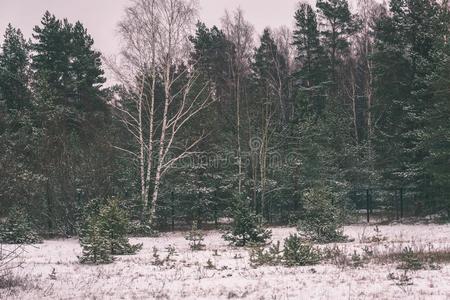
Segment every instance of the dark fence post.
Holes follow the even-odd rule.
[[[366,192],[366,202],[367,218],[367,223],[371,222],[370,221],[370,200],[369,189],[367,189]]]
[[[214,196],[215,200],[214,205],[214,221],[215,227],[217,230],[218,226],[218,220],[217,215],[218,205],[218,201],[217,194],[215,191]]]
[[[398,222],[399,218],[399,201],[397,195],[397,190],[395,190],[394,193],[395,208],[396,212],[396,219]]]
[[[400,219],[403,219],[403,208],[404,210],[403,201],[403,188],[400,188]]]
[[[174,197],[174,193],[172,190],[171,195],[171,228],[173,232],[175,228],[175,219],[174,221],[175,216],[175,212],[174,209],[175,211]]]
[[[217,208],[214,208],[214,224],[216,229],[218,228],[218,224],[217,213]]]

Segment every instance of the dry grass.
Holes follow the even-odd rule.
[[[425,265],[426,264],[446,264],[450,263],[450,250],[446,249],[439,249],[441,250],[422,251],[424,250],[416,251],[413,250],[413,257]],[[380,264],[391,264],[400,262],[404,262],[408,258],[404,256],[406,255],[404,250],[402,251],[394,251],[378,255],[373,257],[373,262]]]
[[[81,251],[77,240],[49,240],[35,248],[27,248],[21,273],[26,275],[21,283],[19,278],[14,284],[20,284],[11,290],[15,293],[10,297],[0,295],[0,299],[65,299],[69,298],[84,299],[106,298],[113,299],[226,299],[230,297],[242,297],[248,299],[420,299],[450,299],[450,239],[450,225],[413,226],[409,225],[379,226],[378,231],[372,226],[353,225],[345,228],[346,232],[355,242],[319,246],[323,255],[323,262],[314,266],[288,268],[278,265],[253,268],[247,249],[231,247],[223,240],[219,231],[205,232],[205,251],[192,251],[182,232],[166,233],[154,238],[133,238],[132,242],[143,242],[143,250],[135,255],[118,258],[113,264],[102,266],[84,266],[79,264],[76,257]],[[273,242],[282,241],[297,230],[294,228],[273,228]],[[413,263],[418,261],[427,267],[418,270],[398,269],[399,265],[411,258]],[[413,254],[405,259],[403,249],[410,246]],[[431,265],[441,267],[433,269]]]

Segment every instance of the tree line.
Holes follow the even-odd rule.
[[[1,216],[13,207],[23,207],[42,232],[73,234],[79,229],[80,215],[89,200],[118,196],[134,220],[156,227],[166,225],[174,211],[182,222],[196,221],[200,225],[227,215],[234,199],[243,199],[254,213],[270,221],[270,212],[277,211],[282,222],[301,217],[306,194],[313,189],[325,189],[334,193],[335,204],[352,209],[351,190],[374,187],[392,188],[399,187],[415,190],[415,203],[425,213],[444,211],[450,214],[450,121],[450,81],[449,14],[447,2],[424,0],[391,0],[388,6],[369,0],[359,0],[356,11],[350,11],[347,0],[318,0],[315,6],[301,3],[293,14],[295,28],[265,29],[256,41],[256,33],[241,10],[226,12],[219,25],[210,27],[198,21],[195,2],[186,0],[137,0],[127,7],[118,27],[121,51],[115,59],[103,57],[94,47],[94,41],[80,22],[72,23],[46,12],[28,42],[19,30],[8,25],[0,52],[0,184]],[[115,84],[105,87],[105,66]]]

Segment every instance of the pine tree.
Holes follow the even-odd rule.
[[[252,204],[256,213],[260,213],[268,219],[268,207],[270,200],[268,191],[277,184],[274,178],[269,176],[270,168],[269,164],[270,150],[277,147],[282,144],[282,140],[276,138],[276,133],[282,130],[287,126],[288,118],[287,112],[290,101],[287,91],[289,83],[289,76],[286,59],[280,52],[275,42],[269,29],[265,29],[260,40],[260,46],[255,49],[252,66],[252,72],[251,93],[248,98],[249,105],[249,109],[252,109],[252,117],[248,116],[249,122],[249,135],[251,133],[254,144],[250,143],[249,147],[251,151],[251,163],[252,171],[251,175],[253,194]]]
[[[37,26],[34,29],[32,48],[34,52],[32,59],[32,67],[34,71],[34,88],[39,98],[51,94],[53,101],[52,105],[59,105],[69,113],[76,114],[70,117],[78,122],[83,119],[82,112],[100,111],[105,110],[100,88],[105,81],[101,67],[101,54],[93,49],[93,40],[81,23],[77,21],[74,25],[65,20],[61,21],[47,11],[41,21],[41,27]]]
[[[293,44],[296,48],[297,53],[296,60],[299,64],[301,68],[295,73],[296,82],[296,86],[301,94],[297,97],[301,99],[304,98],[306,102],[306,106],[300,108],[303,114],[320,116],[325,108],[326,92],[327,83],[326,60],[324,50],[320,42],[320,34],[317,23],[317,18],[316,14],[311,6],[307,4],[301,4],[295,15],[296,26],[293,35]]]
[[[323,46],[329,59],[329,66],[330,78],[335,86],[332,88],[337,89],[336,82],[337,78],[338,66],[342,60],[343,56],[346,55],[350,44],[348,37],[354,34],[358,29],[358,23],[356,22],[349,9],[347,0],[318,0],[316,5],[323,30],[321,32]]]
[[[227,40],[225,34],[215,26],[208,29],[204,23],[198,22],[195,36],[189,37],[194,49],[191,54],[191,60],[196,63],[196,68],[202,72],[209,79],[215,83],[216,97],[224,101],[227,101],[230,93],[228,83],[232,75],[229,67],[235,54],[234,46],[231,42]]]
[[[320,262],[321,256],[320,250],[316,249],[311,245],[304,242],[301,237],[296,234],[292,234],[284,240],[283,253],[283,263],[287,266],[299,266],[314,265]]]
[[[32,49],[35,53],[32,57],[32,68],[36,70],[34,78],[34,87],[36,91],[41,94],[53,93],[56,99],[64,97],[65,93],[64,88],[64,79],[68,77],[63,75],[68,73],[68,69],[70,64],[68,58],[64,49],[68,49],[66,37],[63,31],[63,23],[53,15],[46,11],[41,21],[41,27],[35,26],[33,37],[35,41],[32,45]]]

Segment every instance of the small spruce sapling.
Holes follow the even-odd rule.
[[[108,234],[108,238],[110,242],[111,252],[112,255],[121,255],[134,254],[142,248],[142,244],[130,245],[127,235],[128,232],[129,222],[126,212],[121,208],[118,199],[111,199],[108,204],[107,204],[100,209],[99,217],[98,220],[100,228],[106,233]]]
[[[94,264],[109,263],[113,261],[113,255],[133,254],[142,248],[142,244],[132,245],[130,244],[126,235],[128,230],[128,219],[125,211],[121,208],[117,199],[110,199],[107,203],[98,207],[98,213],[85,214],[86,218],[81,230],[80,243],[83,249],[82,255],[79,259],[81,263],[90,263]]]
[[[423,262],[420,260],[419,256],[415,253],[411,247],[405,247],[402,252],[400,257],[401,261],[397,268],[399,269],[408,270],[419,270],[424,268]]]
[[[222,237],[233,245],[241,247],[256,244],[265,244],[271,236],[271,231],[266,229],[262,226],[260,218],[256,214],[252,212],[246,201],[240,197],[237,197],[232,212],[233,222],[230,229]]]
[[[111,263],[113,259],[111,252],[111,244],[108,232],[105,232],[105,229],[100,226],[98,221],[96,217],[92,216],[86,220],[84,225],[81,231],[80,244],[82,248],[82,254],[79,258],[80,263],[87,264],[100,264]]]
[[[39,243],[43,241],[34,230],[32,224],[29,219],[29,217],[24,208],[16,207],[12,207],[10,210],[5,223],[0,223],[0,243],[11,244],[30,244]]]
[[[336,194],[326,187],[315,187],[304,193],[304,201],[305,211],[303,219],[299,223],[299,229],[305,237],[315,242],[322,243],[343,242],[348,241],[348,237],[344,235],[341,229],[343,222],[343,210],[336,204],[337,200]]]
[[[204,239],[204,235],[201,230],[198,229],[198,225],[197,221],[193,221],[192,227],[190,232],[186,235],[185,239],[189,241],[190,249],[194,251],[200,250],[204,249],[206,245],[204,244],[203,243]]]
[[[320,251],[315,248],[311,245],[303,242],[301,238],[296,234],[291,235],[284,240],[283,261],[286,266],[299,266],[314,265],[320,262],[321,256]]]

